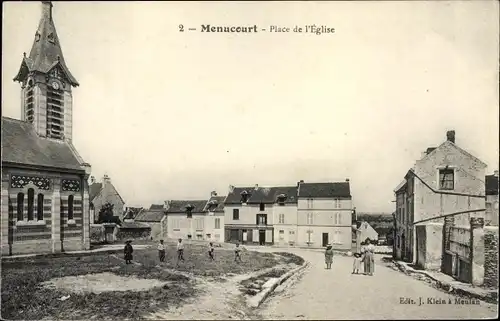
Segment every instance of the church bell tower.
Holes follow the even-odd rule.
[[[72,111],[73,107],[72,96],[72,88],[80,85],[70,72],[66,65],[52,15],[53,5],[51,1],[42,1],[42,13],[38,28],[35,34],[33,44],[29,56],[24,55],[19,71],[14,80],[21,83],[21,96],[22,120],[33,124],[38,135],[49,138],[60,140],[72,140]]]

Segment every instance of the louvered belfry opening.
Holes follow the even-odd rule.
[[[56,89],[49,86],[47,91],[47,136],[53,138],[62,139],[64,131],[64,91],[61,89]]]

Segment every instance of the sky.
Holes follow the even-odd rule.
[[[498,1],[476,1],[302,2],[54,2],[53,16],[67,66],[80,84],[73,92],[73,142],[85,161],[92,165],[92,174],[98,181],[106,173],[129,206],[148,206],[169,199],[207,199],[213,190],[226,196],[229,185],[294,186],[299,179],[308,182],[344,181],[349,177],[354,206],[361,212],[393,212],[394,189],[427,147],[436,146],[446,140],[446,130],[455,130],[457,144],[488,164],[488,174],[498,169],[499,51],[499,14]],[[29,53],[41,14],[41,2],[3,2],[2,67],[2,115],[21,119],[20,85],[12,81],[20,66],[23,52]],[[292,27],[316,24],[335,28],[335,34],[268,33],[244,34],[200,33],[200,24],[223,25],[247,25]],[[199,30],[179,33],[179,24]]]

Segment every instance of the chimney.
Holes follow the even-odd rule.
[[[211,197],[213,197],[217,196],[217,192],[216,191],[212,191],[211,193]]]
[[[449,130],[451,131],[447,131],[447,140],[453,143],[455,143],[455,131],[453,130]]]
[[[345,178],[347,179],[344,181],[349,182],[350,181],[349,178]]]
[[[497,177],[499,177],[499,171],[497,170],[494,171],[494,176]]]
[[[256,191],[259,187],[258,184],[255,184],[254,190],[255,189]]]
[[[42,15],[47,18],[50,19],[52,19],[52,9],[53,5],[51,1],[42,1]]]
[[[300,184],[305,182],[303,181],[305,180],[299,180],[301,181],[297,182],[297,186],[298,188]]]
[[[96,182],[95,179],[94,175],[93,177],[92,175],[90,178],[90,183],[93,184]]]
[[[235,187],[236,186],[230,185],[229,186],[229,193],[232,193],[234,191]]]

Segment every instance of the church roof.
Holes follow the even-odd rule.
[[[71,85],[75,86],[79,85],[76,79],[69,70],[65,62],[53,19],[52,18],[52,3],[49,1],[42,1],[42,14],[32,47],[29,56],[25,55],[18,73],[14,79],[16,81],[23,81],[28,73],[34,71],[45,73],[47,73],[55,67],[58,66],[62,69]]]
[[[2,164],[9,163],[23,165],[31,165],[58,168],[76,170],[83,170],[82,165],[84,165],[79,159],[75,149],[70,142],[51,139],[38,136],[32,124],[19,120],[6,117],[2,117]]]

